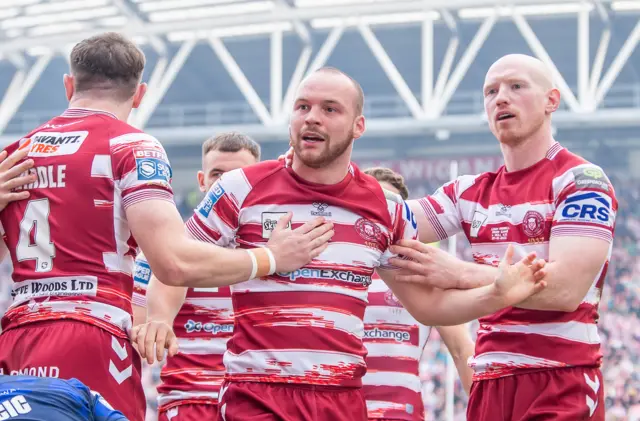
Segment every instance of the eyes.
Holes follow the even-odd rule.
[[[328,113],[333,113],[338,112],[338,109],[334,107],[328,105],[323,107],[324,111]],[[303,111],[307,111],[310,110],[311,107],[309,105],[305,104],[300,104],[297,106],[297,110]]]
[[[491,96],[496,94],[498,92],[498,88],[492,87],[485,90],[485,97]],[[512,90],[519,90],[523,88],[523,87],[522,83],[516,82],[517,83],[512,83],[510,86]]]

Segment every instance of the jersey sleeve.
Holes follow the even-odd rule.
[[[128,421],[124,414],[119,411],[114,409],[98,392],[90,391],[93,399],[92,405],[93,411],[93,421]]]
[[[145,200],[158,199],[173,202],[173,192],[171,186],[172,170],[166,152],[158,140],[146,133],[131,133],[114,138],[110,140],[111,163],[115,185],[121,196],[123,205],[125,209],[134,204]],[[100,168],[92,168],[92,172],[99,173]],[[94,167],[101,166],[101,161],[96,161]]]
[[[193,238],[202,241],[216,244],[220,246],[228,246],[234,239],[239,226],[239,215],[242,204],[251,190],[251,186],[242,169],[238,169],[226,173],[215,183],[195,210],[193,215],[186,223],[186,230]]]
[[[410,239],[414,240],[418,238],[418,231],[416,219],[408,204],[397,194],[385,191],[385,196],[387,200],[387,204],[391,219],[392,224],[391,229],[389,246],[403,239]],[[381,257],[380,264],[380,269],[396,269],[389,263],[389,259],[398,256],[391,252],[388,247]]]
[[[591,164],[585,164],[573,168],[554,180],[555,211],[551,227],[551,238],[558,236],[571,236],[600,238],[610,243],[612,242],[618,205],[613,187],[603,170],[598,166]]]
[[[462,223],[462,217],[458,203],[461,193],[473,183],[473,179],[468,176],[462,176],[442,186],[432,195],[418,200],[421,209],[437,235],[440,241],[455,235],[463,230]]]
[[[146,296],[147,288],[151,278],[152,274],[150,266],[143,253],[139,253],[135,262],[133,276],[134,282],[134,286],[132,300],[132,304],[142,307],[147,307]]]

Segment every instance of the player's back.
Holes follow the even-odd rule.
[[[0,420],[43,421],[127,421],[123,414],[115,410],[100,396],[92,391],[76,379],[64,380],[53,378],[48,378],[24,376],[0,376]]]
[[[131,323],[132,270],[136,251],[136,244],[129,230],[124,210],[129,205],[148,197],[151,183],[159,196],[171,196],[169,183],[170,171],[163,149],[156,140],[105,112],[79,109],[70,109],[9,146],[9,153],[29,141],[29,157],[35,161],[31,172],[37,174],[37,181],[26,187],[30,192],[30,199],[9,204],[0,216],[5,240],[13,260],[14,301],[3,320],[3,328],[8,329],[25,323],[63,317],[92,323],[122,337],[126,337],[125,330]]]

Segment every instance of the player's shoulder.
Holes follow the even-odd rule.
[[[237,176],[241,175],[246,178],[249,183],[254,186],[265,180],[275,176],[283,176],[286,172],[286,167],[282,161],[272,160],[267,160],[244,167],[240,169],[236,172]]]
[[[272,181],[276,178],[285,174],[286,170],[283,163],[278,161],[269,160],[227,172],[222,176],[217,184],[218,193],[221,194],[225,192],[233,194],[240,203],[253,191],[264,191],[277,188],[277,183],[266,182]],[[216,189],[216,184],[212,189]],[[257,185],[261,188],[256,189]]]
[[[398,195],[397,197],[393,197],[394,193],[385,191],[381,186],[377,179],[374,177],[361,171],[353,162],[350,168],[351,172],[356,185],[360,188],[370,193],[376,201],[382,205],[386,204],[390,201],[394,201],[401,204],[402,198]],[[390,196],[387,197],[387,192]]]
[[[604,192],[614,197],[614,190],[611,182],[602,168],[580,156],[563,148],[549,161],[553,162],[553,174],[554,176],[552,185],[555,197],[569,186],[573,186],[577,190],[595,190]]]

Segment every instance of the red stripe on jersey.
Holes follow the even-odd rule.
[[[194,238],[204,242],[213,243],[217,242],[221,237],[221,233],[209,227],[202,222],[199,218],[194,216],[189,219],[186,223],[186,229]]]
[[[390,376],[394,373],[406,373],[419,375],[419,361],[413,358],[393,357],[368,357],[366,358],[367,364],[367,374],[378,372],[388,372]]]
[[[445,240],[448,236],[446,231],[438,219],[436,214],[440,214],[444,213],[444,209],[437,201],[430,197],[426,197],[418,201],[437,235],[439,240]]]
[[[583,323],[593,323],[598,316],[597,308],[592,304],[582,303],[575,312],[551,311],[547,311],[537,310],[535,319],[531,317],[531,310],[524,309],[513,307],[507,308],[497,312],[490,316],[484,317],[479,320],[480,324],[500,324],[502,320],[508,319],[510,324],[517,325],[551,323],[563,323],[571,321],[575,321]]]
[[[232,294],[235,316],[248,312],[256,311],[263,307],[272,307],[280,305],[287,307],[302,305],[307,305],[311,308],[326,308],[335,309],[345,314],[350,314],[362,319],[365,311],[366,303],[356,298],[345,295],[326,292],[314,292],[312,293],[303,291],[262,293],[258,292],[244,293],[239,293],[235,291]]]

